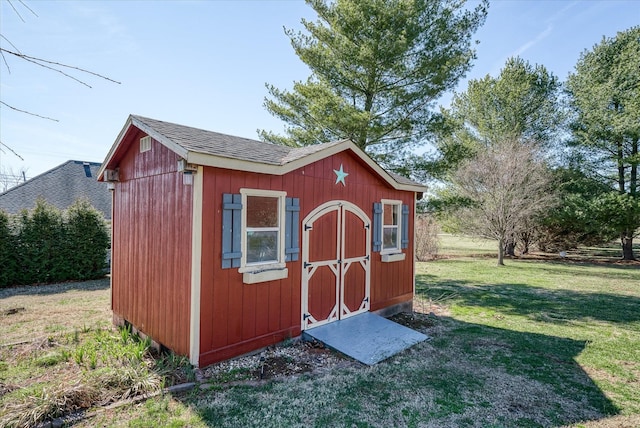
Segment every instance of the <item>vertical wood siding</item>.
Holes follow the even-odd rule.
[[[113,236],[112,307],[114,313],[128,321],[156,341],[180,354],[187,355],[189,351],[190,266],[191,254],[192,187],[183,184],[182,173],[177,172],[177,155],[153,140],[151,151],[139,153],[139,139],[146,134],[139,132],[129,132],[126,137],[131,143],[119,162],[121,181],[117,183],[114,198]]]
[[[243,284],[242,275],[235,269],[221,269],[222,194],[227,193],[238,193],[241,188],[277,190],[287,192],[287,196],[300,198],[300,219],[304,218],[319,205],[330,200],[346,200],[360,207],[371,219],[373,215],[373,202],[388,199],[400,200],[414,210],[414,193],[394,190],[350,152],[343,152],[311,164],[282,176],[275,176],[205,167],[203,179],[203,219],[200,330],[200,365],[203,366],[296,336],[300,334],[302,260],[287,263],[288,275],[286,279],[254,284]],[[371,310],[375,311],[397,303],[409,301],[413,298],[413,241],[411,238],[405,261],[382,263],[380,253],[371,253]],[[313,257],[323,257],[336,244],[329,239],[320,243],[312,249]],[[341,164],[348,175],[345,180],[346,186],[335,183],[336,175],[332,170],[338,170]],[[356,278],[364,273],[354,265],[348,276]],[[358,251],[360,244],[351,241],[347,246],[347,252]],[[349,303],[355,307],[358,289],[348,296]],[[409,236],[413,237],[413,224],[410,223]],[[188,325],[188,311],[184,315]],[[358,240],[354,234],[350,239]],[[318,277],[324,276],[317,272]]]

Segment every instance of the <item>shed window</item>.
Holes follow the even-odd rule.
[[[140,139],[140,153],[143,153],[151,150],[151,148],[152,138],[149,136],[145,136]]]
[[[245,272],[268,268],[284,268],[285,254],[284,248],[285,240],[285,202],[286,192],[254,189],[241,189],[242,201],[242,247],[241,272]]]
[[[238,268],[238,272],[243,274],[243,282],[249,284],[286,278],[288,275],[287,262],[298,261],[300,249],[299,244],[299,224],[300,202],[298,198],[286,197],[286,192],[254,189],[240,189],[240,194],[223,194],[222,229],[222,269]]]
[[[382,253],[382,261],[386,262],[404,260],[405,255],[401,250],[409,248],[409,207],[398,200],[381,200],[383,201],[374,203],[373,224],[373,251]]]
[[[400,250],[399,229],[400,231],[400,217],[401,201],[383,201],[382,247],[382,253],[388,252],[392,252]]]
[[[279,260],[279,253],[281,228],[280,213],[280,201],[281,197],[257,196],[247,195],[246,200],[246,265],[261,263],[277,263]]]

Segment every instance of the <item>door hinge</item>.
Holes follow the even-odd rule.
[[[310,316],[311,318],[311,315],[307,313],[303,314],[303,321],[306,321]]]
[[[306,224],[304,226],[304,231],[307,231],[313,229],[313,227]]]
[[[304,269],[305,268],[312,266],[312,264],[308,262],[304,262],[303,265]]]
[[[363,299],[362,302],[369,302],[369,297],[367,297]]]

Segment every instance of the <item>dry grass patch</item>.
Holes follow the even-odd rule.
[[[111,327],[111,312],[109,308],[109,281],[104,280],[33,287],[23,287],[0,290],[1,337],[0,352],[0,427],[28,427],[49,420],[129,398],[157,392],[164,386],[182,382],[193,377],[193,370],[184,357],[157,354],[150,346],[150,342],[141,340],[127,329]]]
[[[0,290],[0,346],[23,341],[31,341],[35,338],[45,338],[88,328],[103,328],[111,325],[109,278],[83,282],[9,288]]]
[[[150,342],[141,340],[125,329],[106,329],[72,333],[59,337],[57,341],[47,340],[44,344],[39,341],[0,348],[0,356],[6,364],[0,371],[0,387],[5,393],[0,396],[0,427],[27,427],[49,420],[126,399],[158,392],[164,386],[182,382],[191,377],[192,371],[186,360],[180,357],[157,355],[150,346]]]

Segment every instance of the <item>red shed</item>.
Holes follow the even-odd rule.
[[[280,146],[131,115],[121,131],[98,173],[113,191],[112,306],[115,323],[128,322],[160,344],[189,357],[193,365],[204,366],[300,335],[301,331],[368,311],[390,314],[411,308],[414,291],[414,204],[425,188],[420,184],[385,171],[350,141],[344,140],[300,148]]]

